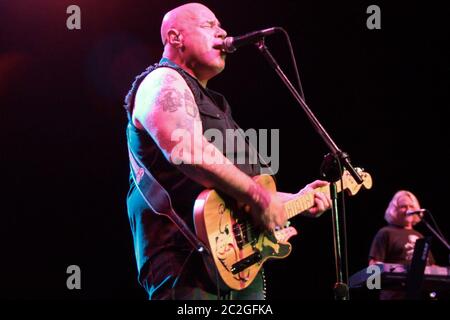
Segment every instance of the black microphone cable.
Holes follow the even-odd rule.
[[[431,218],[431,219],[433,223],[436,228],[436,230],[441,237],[448,243],[448,241],[445,237],[438,225],[436,221],[431,212],[432,211],[427,210],[426,211]]]
[[[339,157],[335,157],[337,162],[341,179],[341,198],[342,220],[343,238],[342,251],[344,258],[345,268],[344,273],[344,280],[348,282],[348,257],[347,234],[347,227],[345,201],[345,195],[343,182],[342,178],[343,174],[342,166],[340,162]],[[288,44],[290,54],[295,73],[296,78],[298,85],[299,93],[305,103],[306,99],[301,81],[297,64],[292,45],[289,34],[285,29],[280,27],[279,29],[284,35]]]
[[[288,45],[291,58],[294,69],[295,74],[298,85],[299,93],[303,100],[306,102],[306,101],[299,73],[297,64],[292,45],[289,34],[287,32],[284,28],[279,27],[278,30],[280,30],[284,35],[286,39]]]

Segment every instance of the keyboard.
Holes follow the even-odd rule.
[[[408,272],[408,265],[385,263],[379,263],[375,265],[379,267],[381,278],[381,288],[395,287],[400,287],[404,286]],[[424,289],[439,289],[450,290],[450,267],[433,265],[431,266],[426,266],[424,272]],[[374,269],[367,267],[354,274],[349,278],[349,288],[358,288],[365,287],[368,278],[374,275]]]

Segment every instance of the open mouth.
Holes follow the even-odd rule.
[[[213,47],[215,49],[219,50],[223,52],[225,52],[225,51],[224,47],[223,42],[218,43],[218,42],[214,44]]]

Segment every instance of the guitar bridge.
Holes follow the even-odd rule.
[[[232,274],[236,274],[240,272],[254,264],[259,262],[262,258],[261,253],[258,251],[232,265],[231,270]]]

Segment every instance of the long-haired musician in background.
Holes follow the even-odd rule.
[[[369,264],[373,264],[379,262],[409,264],[411,261],[415,243],[417,239],[423,238],[422,234],[413,228],[421,219],[420,215],[408,213],[419,211],[421,207],[416,196],[411,192],[404,190],[399,190],[392,198],[385,212],[385,219],[388,223],[388,225],[380,229],[375,236],[369,254]],[[434,264],[434,260],[430,253],[429,259],[429,263]]]
[[[384,217],[388,224],[377,232],[372,242],[369,255],[369,264],[381,263],[379,262],[407,265],[411,263],[415,246],[416,240],[423,238],[423,235],[413,228],[417,223],[421,221],[421,216],[417,214],[410,214],[420,211],[420,205],[418,199],[411,191],[401,190],[395,193],[386,210]],[[386,300],[393,299],[404,299],[405,293],[393,290],[382,290],[380,294],[380,299]],[[427,261],[428,265],[434,264],[434,259],[430,251]]]

